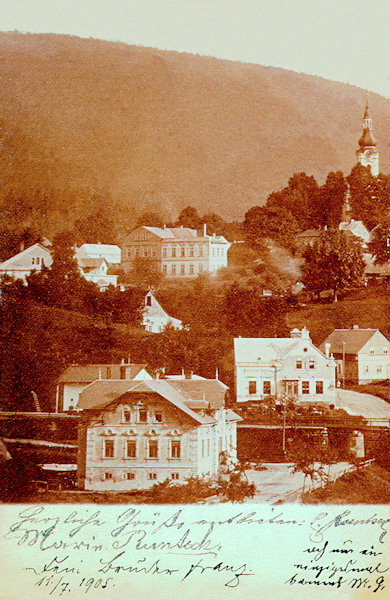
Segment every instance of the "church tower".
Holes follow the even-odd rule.
[[[376,148],[376,142],[372,133],[372,119],[370,118],[368,102],[367,100],[363,121],[363,132],[361,137],[359,140],[359,148],[356,152],[357,161],[363,166],[369,166],[371,169],[371,174],[376,177],[379,173],[379,154]]]

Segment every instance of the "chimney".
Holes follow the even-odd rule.
[[[330,356],[330,350],[331,344],[328,342],[326,342],[325,345],[325,354],[328,359]]]
[[[360,329],[359,328],[359,325],[353,325],[353,329],[356,330]]]
[[[203,236],[206,237],[207,233],[207,223],[204,223],[203,226]]]
[[[301,332],[301,338],[304,339],[311,341],[310,334],[309,330],[304,326]]]
[[[166,225],[165,222],[163,225],[163,229],[166,229]]]
[[[291,338],[298,339],[296,338],[301,338],[301,332],[298,328],[294,328],[290,333]]]

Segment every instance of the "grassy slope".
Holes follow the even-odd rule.
[[[329,484],[323,489],[319,488],[310,493],[303,494],[302,502],[310,504],[322,503],[337,504],[388,504],[390,501],[390,475],[389,471],[375,465],[370,465],[368,467],[346,474],[334,482]]]
[[[227,218],[241,218],[248,207],[263,203],[268,193],[284,186],[294,172],[305,171],[322,180],[330,170],[349,171],[353,165],[366,93],[358,88],[284,70],[177,53],[67,36],[0,33],[0,118],[4,133],[0,161],[3,195],[8,188],[33,189],[68,188],[77,190],[69,218],[82,215],[85,207],[79,206],[82,189],[108,189],[121,215],[161,205],[166,219],[188,205],[195,205],[200,212],[212,210]],[[369,97],[383,172],[390,171],[390,126],[388,100],[370,93]]]
[[[296,327],[301,328],[305,325],[309,329],[314,344],[319,345],[336,328],[349,328],[356,324],[363,328],[378,328],[386,337],[390,338],[390,287],[382,286],[373,286],[366,289],[358,290],[349,294],[344,299],[334,303],[314,304],[309,305],[305,308],[290,310],[286,316],[286,324],[290,330]]]

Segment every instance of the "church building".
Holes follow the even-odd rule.
[[[359,140],[359,148],[356,152],[357,161],[363,166],[371,168],[371,174],[376,177],[379,175],[379,154],[376,148],[376,142],[372,133],[372,119],[370,118],[368,102],[367,100],[363,121],[363,133]]]

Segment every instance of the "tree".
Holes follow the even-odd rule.
[[[338,230],[328,230],[323,232],[320,238],[314,245],[307,248],[303,255],[305,262],[302,268],[303,274],[302,282],[308,290],[319,295],[321,291],[333,290],[333,300],[337,300],[338,294],[350,287],[360,284],[365,265],[360,243]]]
[[[342,172],[340,170],[336,172],[330,172],[327,177],[325,184],[319,189],[317,209],[317,213],[315,221],[316,225],[332,227],[336,228],[342,220],[342,212],[345,196],[347,189],[347,185]]]
[[[200,227],[202,222],[197,210],[193,207],[189,206],[182,210],[174,226],[181,226],[196,229]]]
[[[267,199],[266,208],[283,209],[291,214],[301,231],[317,225],[317,217],[318,195],[319,191],[317,182],[313,176],[307,176],[304,172],[300,172],[293,175],[289,180],[287,186],[280,191],[271,193]]]
[[[388,176],[380,175],[377,177],[372,176],[370,167],[364,167],[358,163],[352,170],[350,174],[347,178],[350,187],[352,215],[354,219],[363,221],[366,226],[371,229],[384,220],[389,215],[390,205],[390,182]]]
[[[263,252],[268,248],[267,238],[270,238],[283,247],[293,248],[296,234],[299,232],[299,226],[292,213],[282,206],[278,207],[274,206],[268,207],[264,207],[254,206],[245,215],[243,225],[243,229],[246,240],[252,248]]]
[[[156,212],[152,211],[148,211],[143,213],[138,219],[135,225],[135,228],[142,226],[157,227],[163,227],[164,222],[160,215]]]
[[[374,229],[372,234],[372,238],[368,246],[370,253],[374,256],[374,260],[375,264],[384,264],[390,261],[390,224],[383,224]]]

